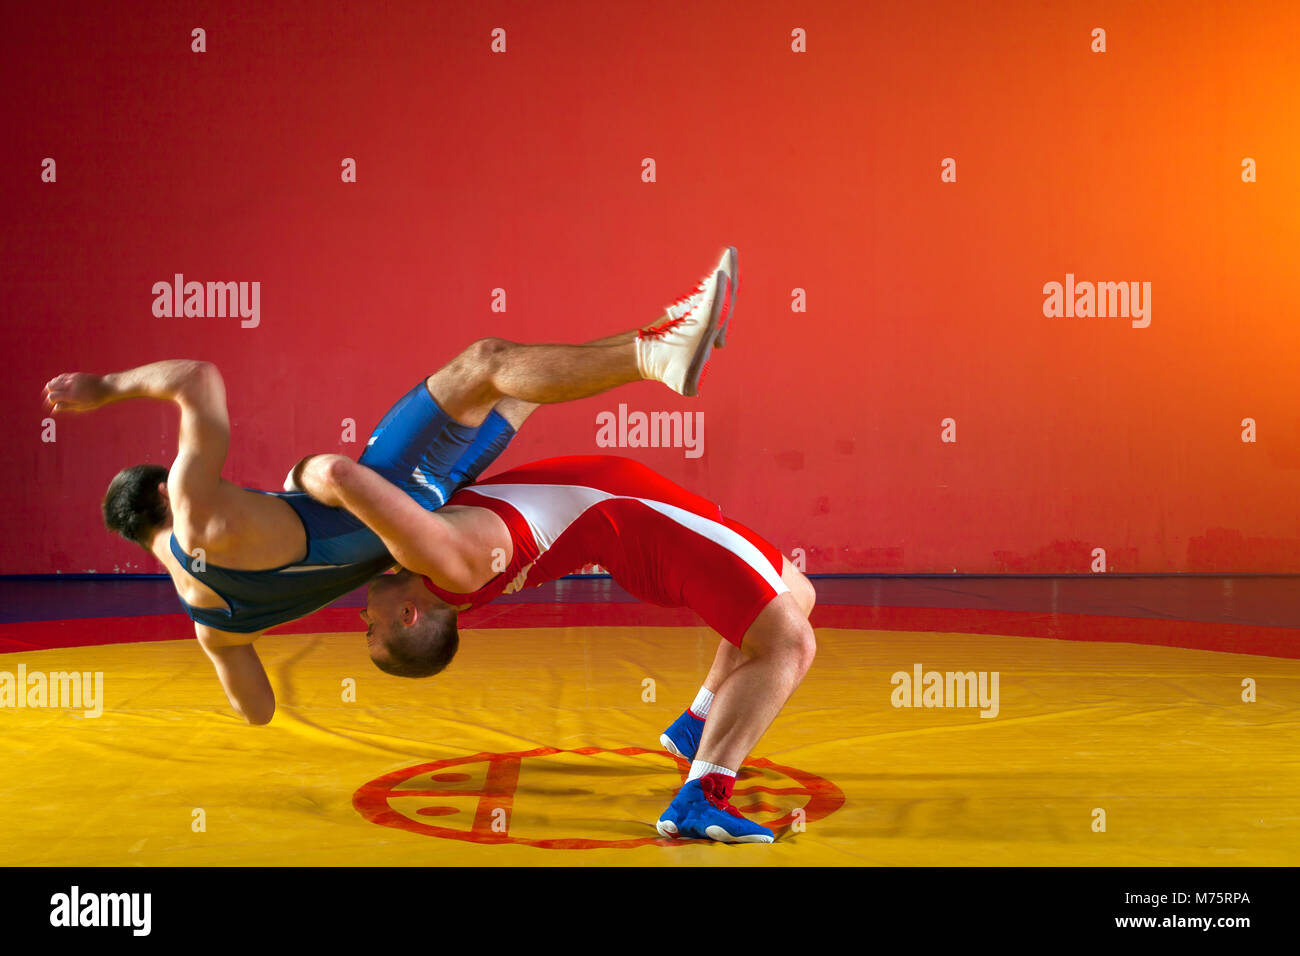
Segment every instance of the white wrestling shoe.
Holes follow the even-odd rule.
[[[725,347],[727,326],[735,311],[735,306],[738,296],[740,280],[738,253],[735,247],[726,247],[715,270],[725,273],[730,281],[730,293],[729,298],[716,341],[716,348]]]
[[[638,368],[644,377],[662,382],[681,395],[696,396],[713,348],[724,346],[726,327],[733,309],[735,276],[738,270],[738,257],[733,246],[724,252],[717,269],[703,278],[694,291],[680,298],[667,308],[661,321],[638,332],[636,350]]]

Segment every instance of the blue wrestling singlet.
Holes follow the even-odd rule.
[[[398,486],[428,510],[437,510],[460,487],[475,480],[504,450],[514,435],[513,427],[494,409],[479,427],[468,426],[455,421],[441,409],[422,381],[389,410],[373,432],[359,461]]]
[[[395,563],[378,537],[348,511],[325,506],[301,492],[261,492],[283,499],[297,512],[306,533],[307,553],[302,559],[284,567],[261,570],[234,570],[208,564],[200,571],[172,535],[170,545],[173,554],[191,575],[227,601],[227,609],[183,606],[192,620],[223,632],[252,633],[306,616],[365,583]],[[514,435],[514,429],[494,410],[478,428],[455,422],[437,405],[422,381],[385,414],[359,461],[395,483],[427,510],[436,510],[461,486],[471,483],[500,455]]]

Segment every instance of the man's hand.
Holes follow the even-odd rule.
[[[45,387],[45,400],[52,408],[53,412],[84,412],[94,410],[109,402],[114,396],[114,392],[103,377],[88,373],[75,372],[61,374],[50,380]]]
[[[176,403],[180,411],[179,450],[167,477],[175,533],[185,542],[195,539],[201,541],[216,533],[214,522],[219,522],[221,474],[228,447],[230,429],[224,383],[216,366],[204,361],[182,359],[161,361],[101,376],[71,372],[55,377],[46,385],[46,400],[58,411],[87,411],[118,401],[144,398]]]

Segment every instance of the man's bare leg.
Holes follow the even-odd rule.
[[[536,403],[532,403],[513,398],[503,398],[494,405],[496,410],[517,433],[527,418],[540,406]]]
[[[432,396],[449,416],[467,425],[480,425],[491,409],[504,398],[513,398],[532,405],[563,402],[588,397],[642,378],[637,365],[634,343],[636,332],[632,330],[623,340],[606,345],[523,345],[492,338],[477,341],[425,381]]]
[[[746,632],[740,652],[745,659],[727,674],[716,690],[695,760],[736,772],[804,677],[815,655],[815,637],[808,621],[791,594],[782,594],[772,600]]]
[[[745,819],[730,803],[733,786],[743,761],[773,721],[805,675],[815,655],[815,640],[810,624],[792,593],[783,593],[772,599],[743,635],[741,651],[745,659],[727,674],[718,687],[687,781],[655,825],[659,833],[666,836],[702,837],[727,842],[773,842],[772,830]]]
[[[517,433],[525,421],[542,403],[559,402],[596,393],[642,377],[636,365],[635,348],[637,329],[582,345],[519,345],[494,338],[477,341],[433,375],[426,377],[425,385],[441,409],[461,424],[479,426],[494,407]],[[284,481],[285,491],[300,490],[303,470],[310,456],[299,460]],[[555,369],[543,367],[546,361],[556,361]],[[538,396],[534,402],[515,394]]]
[[[728,247],[717,267],[704,277],[694,291],[678,299],[646,328],[629,330],[579,345],[525,345],[489,337],[476,342],[425,381],[430,393],[439,406],[456,421],[477,427],[502,398],[511,398],[533,404],[549,404],[582,399],[640,379],[657,379],[682,395],[695,395],[704,366],[713,348],[721,345],[732,308],[736,260],[734,248]]]
[[[704,689],[715,695],[723,680],[745,660],[743,652],[729,641],[722,638],[709,672],[703,684]],[[801,614],[808,620],[815,605],[816,593],[810,581],[783,556],[782,580],[789,587]]]
[[[741,649],[725,639],[721,639],[712,664],[708,673],[702,685],[703,689],[716,697],[718,690],[727,677],[746,660]],[[698,716],[706,717],[707,713],[697,713]]]
[[[636,337],[636,331],[630,331],[588,342],[583,344],[584,347],[602,347],[622,345],[626,345],[634,342]]]
[[[690,708],[659,738],[666,748],[685,759],[694,759],[704,724],[710,714],[716,693],[728,676],[747,659],[744,654],[735,644],[721,638],[710,669]],[[789,589],[805,619],[809,617],[815,605],[816,594],[811,582],[783,556],[782,579]]]

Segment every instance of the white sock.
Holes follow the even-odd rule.
[[[687,782],[704,776],[711,773],[718,773],[735,778],[737,775],[736,771],[724,767],[699,760],[694,760],[691,765],[688,775]]]
[[[689,710],[696,716],[701,719],[706,719],[714,697],[713,692],[702,686]]]

